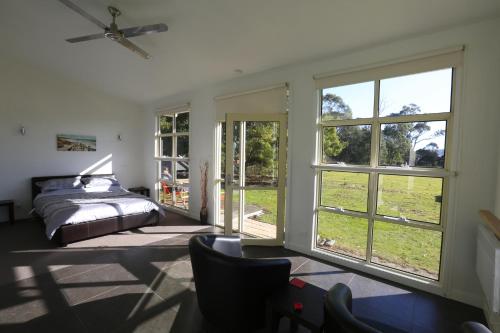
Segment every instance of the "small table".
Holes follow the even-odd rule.
[[[150,192],[149,188],[148,188],[141,186],[139,187],[134,187],[127,189],[130,191],[139,194],[149,197],[150,197]]]
[[[324,324],[324,299],[327,291],[313,285],[306,283],[302,289],[289,284],[285,287],[276,291],[271,298],[272,320],[272,326],[273,332],[277,331],[279,323],[279,319],[283,316],[289,317],[291,324],[291,331],[296,331],[299,324],[307,328],[312,332],[322,332]],[[293,309],[293,303],[298,302],[303,304],[302,312],[298,312]]]
[[[9,207],[8,208],[9,214],[9,220],[11,224],[13,224],[15,219],[14,212],[14,201],[12,200],[0,200],[0,207],[5,206]]]

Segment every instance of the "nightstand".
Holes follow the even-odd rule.
[[[132,192],[143,195],[149,197],[150,197],[150,192],[149,188],[148,188],[141,186],[139,187],[135,187],[127,189],[131,192]]]
[[[12,200],[0,200],[0,207],[5,206],[9,207],[8,208],[9,214],[9,220],[11,224],[13,224],[15,219],[14,212],[14,201]]]

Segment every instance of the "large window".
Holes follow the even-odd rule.
[[[155,151],[155,158],[157,165],[157,200],[165,205],[186,210],[189,208],[189,190],[190,186],[189,181],[189,110],[187,106],[176,110],[162,112],[157,115],[157,121]]]
[[[348,258],[363,265],[373,265],[433,280],[440,279],[447,193],[449,179],[450,143],[453,112],[452,100],[456,68],[453,63],[447,66],[418,72],[401,70],[399,75],[392,71],[385,77],[381,68],[375,76],[370,72],[371,79],[364,81],[351,79],[344,73],[340,84],[335,84],[335,77],[329,79],[331,84],[320,86],[320,113],[317,174],[317,211],[315,248],[321,252]]]

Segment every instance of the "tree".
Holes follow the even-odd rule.
[[[382,132],[383,136],[383,147],[381,147],[381,163],[384,165],[402,165],[407,163],[411,166],[419,165],[416,162],[416,154],[415,149],[418,143],[428,140],[432,140],[434,138],[445,134],[445,130],[438,130],[430,136],[425,136],[431,128],[426,122],[415,122],[413,123],[398,123],[385,125]],[[412,103],[408,105],[403,106],[401,110],[397,113],[392,113],[388,116],[397,116],[414,115],[420,113],[422,109],[417,105]]]
[[[441,161],[440,157],[438,153],[438,146],[435,142],[430,142],[426,147],[422,149],[418,149],[416,152],[416,165],[420,166],[431,167],[440,166]]]
[[[247,178],[252,181],[251,177],[255,178],[270,177],[274,176],[277,166],[277,156],[275,156],[279,139],[278,133],[274,123],[270,122],[246,122],[246,162]]]
[[[370,160],[371,138],[371,128],[368,126],[359,125],[355,126],[345,126],[339,127],[338,134],[340,140],[345,143],[346,147],[340,152],[338,158],[342,161],[348,164],[358,164],[365,165],[369,164]]]
[[[341,153],[343,149],[347,146],[347,142],[342,142],[338,137],[336,128],[332,127],[326,127],[323,131],[323,160],[327,161],[327,162],[332,160]]]
[[[348,119],[352,119],[352,111],[350,107],[346,104],[340,96],[333,94],[325,94],[322,99],[322,121],[329,120]]]
[[[365,126],[340,126],[333,128],[325,128],[323,134],[323,146],[324,160],[344,162],[350,164],[369,164],[370,155],[371,132],[369,127]],[[322,102],[322,121],[345,119],[352,119],[352,109],[343,100],[340,96],[333,94],[324,94]]]

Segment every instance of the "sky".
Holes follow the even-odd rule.
[[[396,113],[400,111],[404,105],[415,104],[421,108],[421,113],[437,113],[450,111],[452,78],[452,68],[386,79],[380,80],[380,116],[387,116],[391,113]],[[345,103],[351,107],[353,114],[353,118],[369,118],[373,117],[374,94],[374,81],[324,89],[323,94],[335,94],[341,97]],[[423,141],[416,145],[416,149],[424,148],[430,142],[438,143],[439,149],[444,149],[445,137],[441,136],[430,140]],[[445,122],[427,122],[431,129],[428,133],[434,133],[436,130],[445,129]]]

